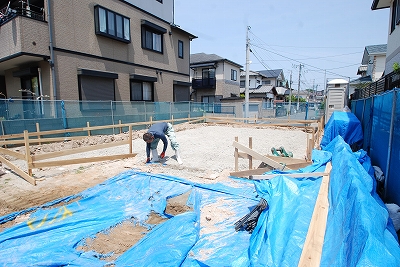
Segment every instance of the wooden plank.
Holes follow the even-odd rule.
[[[116,146],[124,145],[128,144],[129,140],[123,140],[125,141],[121,141],[108,143],[83,147],[54,152],[32,156],[33,161],[37,161],[51,158],[60,157],[73,154],[82,153],[95,150],[103,149]]]
[[[29,138],[29,143],[32,144],[41,142],[42,143],[59,142],[75,140],[83,139],[87,137],[85,136],[78,136],[74,137],[63,137],[47,138],[43,138],[39,139],[41,140]],[[19,144],[24,144],[25,142],[23,139],[21,140],[14,140],[4,141],[0,141],[0,145]]]
[[[287,173],[273,174],[257,175],[253,175],[249,178],[255,180],[262,180],[271,179],[277,176],[283,175],[286,176],[293,178],[297,178],[314,177],[318,177],[326,175],[326,173],[324,172],[316,172],[312,173]]]
[[[306,167],[312,164],[312,162],[310,161],[306,162],[293,164],[287,164],[286,167],[292,170],[295,170]]]
[[[320,188],[315,205],[313,213],[301,255],[298,266],[304,267],[307,266],[315,267],[320,266],[322,251],[326,229],[326,224],[328,215],[329,205],[328,195],[329,191],[330,176],[330,172],[332,167],[329,161],[327,165],[326,164],[325,174],[322,180]]]
[[[122,154],[110,156],[103,156],[87,158],[80,158],[68,160],[53,161],[43,162],[33,162],[30,167],[32,168],[36,168],[51,167],[65,165],[79,164],[86,163],[102,161],[107,161],[121,159],[132,157],[134,157],[138,154],[136,153],[132,154]]]
[[[255,159],[260,160],[263,162],[276,169],[282,169],[283,166],[277,162],[256,152],[253,150],[235,141],[233,142],[233,146],[245,152],[250,155]]]
[[[231,172],[230,175],[231,176],[239,177],[248,178],[253,175],[260,175],[264,173],[272,170],[272,168],[266,167],[264,168],[260,168],[248,170],[240,171]]]
[[[0,156],[0,161],[4,164],[6,165],[13,171],[28,182],[32,184],[32,185],[36,185],[36,180],[23,171],[18,167],[6,159],[2,156]]]
[[[3,154],[11,156],[19,159],[24,160],[26,159],[26,156],[25,155],[8,149],[2,148],[0,148],[0,154]]]
[[[308,162],[309,164],[313,163],[311,161],[307,161],[304,159],[300,159],[289,157],[283,157],[268,155],[265,156],[275,161],[280,163],[284,163],[288,165],[293,164],[303,163],[307,163]]]
[[[238,157],[238,158],[249,159],[250,159],[251,156],[244,152],[239,152],[237,153]]]

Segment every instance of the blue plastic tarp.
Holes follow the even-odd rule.
[[[334,111],[325,126],[324,130],[324,134],[320,143],[321,148],[324,149],[336,136],[340,135],[348,145],[357,145],[358,148],[361,148],[363,144],[363,133],[361,124],[357,117],[353,113],[349,112],[338,111]]]
[[[29,219],[5,230],[0,233],[0,266],[103,266],[107,264],[118,266],[271,266],[297,266],[302,252],[321,182],[321,177],[307,177],[307,173],[324,171],[328,161],[332,163],[329,191],[329,210],[320,266],[400,266],[400,250],[395,232],[387,210],[375,190],[375,182],[370,172],[371,167],[369,158],[362,150],[354,154],[341,136],[337,136],[322,150],[313,150],[312,156],[313,164],[305,168],[288,172],[272,171],[278,176],[269,180],[250,181],[242,179],[232,179],[231,183],[207,184],[197,184],[178,177],[138,172],[133,170],[123,173],[79,194],[48,203],[42,207],[37,207],[0,217],[0,223],[7,222],[24,213],[31,212]],[[93,251],[86,252],[76,248],[85,244],[87,238],[93,238],[99,233],[105,233],[117,225],[131,218],[151,230],[140,241],[110,263],[100,259],[105,256]],[[261,197],[268,201],[269,207],[261,213],[256,227],[251,235],[245,231],[235,231],[234,224],[256,206]],[[187,203],[194,210],[175,216],[165,213],[167,199],[190,191],[191,193]],[[151,225],[146,221],[153,211],[169,219],[158,225]],[[305,177],[296,179],[288,177],[289,172],[304,173]]]

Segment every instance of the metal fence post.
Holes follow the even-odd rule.
[[[386,175],[384,182],[384,188],[385,188],[384,193],[384,197],[386,200],[387,196],[387,182],[390,176],[389,177],[390,171],[390,162],[392,146],[393,136],[394,123],[395,119],[396,109],[397,95],[397,91],[393,89],[392,106],[391,119],[389,132],[388,149],[387,155],[386,170]]]

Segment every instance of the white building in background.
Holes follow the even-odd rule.
[[[326,100],[325,111],[325,122],[327,122],[334,111],[343,111],[343,109],[347,104],[347,100],[348,86],[349,82],[347,80],[341,79],[334,79],[327,82]]]

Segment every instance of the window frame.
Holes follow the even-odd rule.
[[[99,5],[95,5],[94,10],[95,34],[103,36],[120,41],[126,43],[130,43],[131,39],[130,18]],[[116,19],[121,17],[121,23]],[[121,29],[117,27],[120,25]]]
[[[166,29],[153,23],[146,20],[142,20],[141,23],[142,24],[141,31],[141,36],[142,40],[141,41],[142,49],[143,49],[158,53],[163,54],[164,48],[164,35],[167,31]],[[159,44],[158,44],[154,42],[157,41],[157,36],[159,36]],[[159,46],[160,50],[156,50]]]
[[[150,102],[154,102],[154,82],[141,80],[137,79],[130,79],[130,101],[139,101]],[[141,88],[140,87],[141,93],[141,99],[134,99],[133,89],[134,91],[133,84],[133,83],[140,84]],[[149,84],[151,88],[150,91],[151,95],[150,99],[143,99],[145,98],[144,83]]]
[[[237,70],[231,69],[231,80],[233,81],[237,81]]]
[[[178,41],[178,57],[182,59],[184,58],[184,45],[183,41],[179,40]]]

